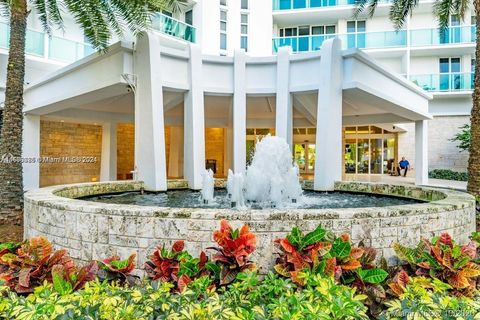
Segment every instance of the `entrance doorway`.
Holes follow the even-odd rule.
[[[316,149],[315,144],[306,142],[305,143],[295,144],[294,147],[294,159],[296,164],[298,165],[300,174],[305,175],[314,175],[315,159]]]

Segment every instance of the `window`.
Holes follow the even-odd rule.
[[[227,48],[227,11],[223,10],[220,10],[220,49],[222,50],[226,50]]]
[[[248,18],[249,18],[248,14],[241,13],[241,30],[240,47],[246,51],[248,51]]]
[[[248,10],[249,9],[249,5],[248,0],[241,0],[241,9],[243,9]]]
[[[348,48],[365,48],[365,40],[366,22],[364,21],[358,21],[354,20],[356,21],[348,21],[347,24],[347,42]]]
[[[439,86],[441,91],[457,90],[461,88],[461,73],[460,75],[461,67],[460,58],[439,58]]]
[[[190,11],[185,12],[185,23],[190,24],[188,25],[193,25],[193,10],[188,10]]]
[[[333,38],[335,35],[336,29],[335,25],[331,25],[327,26],[312,26],[312,32],[311,43],[312,47],[311,50],[320,50],[321,47],[324,41],[327,39]]]
[[[227,4],[227,0],[220,0],[220,5],[222,6],[226,6]]]

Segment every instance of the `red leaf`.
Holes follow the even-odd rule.
[[[178,252],[176,253],[183,251],[184,247],[184,241],[180,240],[178,241],[177,241],[173,244],[172,249],[173,252]]]
[[[178,280],[178,288],[181,293],[187,286],[192,281],[190,277],[186,275],[182,275]]]
[[[446,233],[442,233],[439,238],[438,241],[439,242],[442,244],[449,246],[451,249],[453,246],[453,242],[451,237],[448,233],[444,232]]]
[[[30,273],[32,269],[31,267],[27,268],[24,268],[20,270],[18,277],[18,281],[19,285],[26,288],[30,287]]]
[[[466,244],[461,247],[461,253],[468,256],[473,259],[475,259],[476,255],[477,247],[476,243],[475,243],[471,241],[472,242],[470,242]]]

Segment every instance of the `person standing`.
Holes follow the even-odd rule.
[[[401,170],[404,170],[404,175],[402,176],[406,177],[408,170],[410,166],[409,161],[404,158],[406,157],[402,157],[402,159],[399,163],[399,167],[397,169],[398,175],[401,176]]]

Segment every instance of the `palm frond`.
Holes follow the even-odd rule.
[[[408,16],[411,15],[414,9],[418,4],[418,0],[393,0],[393,2],[389,13],[389,17],[393,24],[395,29],[398,30],[403,27]]]
[[[188,0],[147,0],[147,5],[151,7],[153,11],[158,11],[165,10],[170,12],[175,13],[183,12],[188,8],[189,4]]]
[[[0,17],[5,17],[9,16],[10,12],[10,7],[9,0],[0,0]]]
[[[441,35],[443,36],[447,29],[449,24],[449,20],[451,15],[457,15],[456,9],[457,5],[454,3],[460,0],[437,0],[433,5],[433,12],[435,16],[438,21],[438,26],[440,30]]]
[[[356,3],[353,15],[353,17],[355,20],[363,13],[367,10],[368,17],[372,18],[374,14],[378,4],[380,0],[358,0],[354,3]]]

